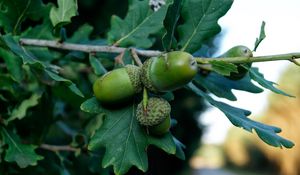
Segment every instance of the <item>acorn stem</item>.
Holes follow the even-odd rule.
[[[143,110],[146,111],[147,110],[148,98],[148,93],[146,88],[144,86],[143,93]]]
[[[210,61],[223,61],[229,63],[235,63],[233,64],[240,63],[246,63],[259,62],[274,61],[283,60],[287,60],[292,62],[296,64],[300,64],[297,62],[296,63],[296,59],[300,59],[300,53],[290,53],[286,54],[270,55],[265,56],[249,57],[231,57],[221,58],[223,57],[217,58],[211,58],[195,57],[196,62],[197,60],[198,65],[205,64],[209,64]]]
[[[142,67],[143,65],[142,61],[140,59],[136,51],[136,49],[132,48],[131,47],[130,51],[133,58],[136,63],[139,67]]]

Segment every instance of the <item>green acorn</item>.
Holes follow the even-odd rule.
[[[197,64],[193,56],[188,53],[180,51],[173,51],[158,57],[153,57],[149,59],[143,64],[141,78],[143,83],[145,87],[153,92],[164,92],[176,89],[183,86],[189,82],[193,79],[197,72]]]
[[[218,57],[225,57],[223,58],[230,57],[253,57],[253,54],[251,50],[247,47],[245,46],[240,45],[233,47],[220,56]],[[238,80],[243,78],[247,73],[249,68],[251,67],[252,63],[244,63],[242,64],[237,64],[236,63],[238,72],[231,72],[229,77],[228,75],[227,78],[234,80]]]
[[[170,104],[166,100],[162,98],[152,97],[153,98],[149,98],[147,102],[147,106],[144,107],[144,104],[142,100],[142,102],[138,104],[137,109],[136,116],[138,121],[141,125],[149,127],[157,125],[164,121],[166,118],[170,116],[171,108]]]
[[[109,72],[99,78],[94,82],[93,89],[95,96],[101,103],[110,105],[115,104],[119,104],[125,102],[133,97],[134,94],[141,92],[142,88],[142,86],[140,78],[141,68],[138,67],[133,65],[126,65],[125,67],[116,69]]]
[[[152,126],[148,128],[150,133],[153,135],[161,136],[167,133],[167,131],[168,133],[171,127],[171,117],[169,116],[160,123],[156,125]]]

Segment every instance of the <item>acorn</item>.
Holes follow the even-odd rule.
[[[223,58],[230,57],[253,57],[253,53],[252,52],[248,47],[240,45],[233,47],[220,56],[218,57],[225,57]],[[234,80],[238,80],[243,78],[247,73],[249,68],[251,67],[252,63],[243,63],[241,64],[236,64],[237,66],[237,71],[239,72],[232,72],[231,71],[230,76],[225,76],[228,78]]]
[[[143,83],[146,88],[153,92],[163,92],[170,91],[174,90],[183,86],[189,82],[193,79],[197,72],[197,65],[196,61],[193,56],[186,52],[178,51],[174,51],[162,55],[158,57],[153,57],[145,61],[142,68],[141,75],[141,79]]]
[[[93,91],[95,95],[96,98],[103,104],[111,105],[116,104],[120,104],[125,102],[132,98],[135,94],[141,92],[142,88],[142,86],[140,78],[141,70],[142,69],[137,66],[133,65],[125,65],[127,66],[121,68],[115,69],[107,73],[100,77],[94,82],[93,87]]]
[[[138,121],[141,125],[149,127],[157,125],[163,122],[166,118],[170,116],[171,108],[170,104],[164,99],[162,98],[152,97],[150,98],[149,98],[147,102],[147,106],[144,106],[144,105],[143,101],[138,104],[136,112],[136,116]]]
[[[171,119],[170,115],[160,123],[156,125],[152,126],[148,128],[149,131],[152,135],[161,136],[167,133],[167,131],[168,133],[171,127]]]

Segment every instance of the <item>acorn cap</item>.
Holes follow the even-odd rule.
[[[151,97],[153,98],[149,98],[147,104],[146,108],[144,108],[143,104],[143,100],[142,102],[138,104],[137,109],[136,117],[140,124],[144,126],[154,126],[162,122],[169,116],[171,111],[171,107],[169,103],[165,99],[161,98]]]
[[[152,63],[154,58],[153,57],[151,58],[146,60],[143,64],[141,72],[141,80],[144,86],[151,91],[156,93],[157,92],[159,91],[154,87],[152,82],[151,81],[150,77],[150,73],[149,69]]]
[[[141,68],[137,66],[133,65],[126,65],[125,67],[127,72],[129,76],[129,78],[131,82],[134,89],[135,93],[137,93],[141,92],[142,88],[142,84],[140,78],[141,72]]]

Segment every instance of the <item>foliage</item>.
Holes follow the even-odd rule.
[[[116,68],[133,63],[133,57],[127,49],[122,54],[110,53],[85,53],[77,51],[68,51],[44,47],[26,46],[21,42],[21,38],[49,39],[59,44],[67,42],[95,45],[109,45],[147,50],[157,49],[162,51],[179,50],[187,51],[192,54],[200,50],[207,40],[212,38],[221,31],[218,21],[230,8],[233,0],[167,0],[158,10],[153,10],[149,4],[149,0],[131,0],[121,3],[127,3],[128,8],[124,9],[114,1],[107,1],[105,7],[109,7],[91,22],[80,13],[81,8],[92,8],[94,1],[59,0],[50,2],[38,0],[0,0],[0,137],[0,174],[64,174],[108,174],[112,171],[116,174],[126,174],[134,166],[145,173],[148,169],[148,151],[151,145],[184,160],[184,145],[170,132],[161,137],[150,135],[145,128],[141,127],[136,120],[135,113],[136,106],[142,99],[142,94],[138,94],[132,101],[125,105],[112,108],[105,107],[93,97],[92,84],[98,76]],[[276,88],[273,82],[267,81],[257,68],[250,68],[245,77],[239,80],[233,80],[226,78],[232,72],[237,72],[237,65],[220,61],[210,61],[213,71],[207,74],[199,72],[190,84],[185,88],[220,109],[234,125],[251,132],[254,130],[263,141],[272,146],[291,148],[293,143],[277,135],[281,130],[276,127],[265,125],[247,118],[251,111],[233,107],[212,98],[210,94],[230,100],[237,100],[232,91],[233,89],[255,93],[260,93],[265,88],[282,95],[291,96]],[[173,92],[167,92],[161,96],[169,101],[176,101],[179,95],[174,96]],[[255,44],[255,49],[264,38],[264,31]],[[99,29],[99,25],[103,26],[110,19],[110,26]],[[252,84],[252,80],[258,82],[259,85]],[[116,11],[121,11],[116,15],[111,15]],[[143,61],[149,58],[141,57]]]

